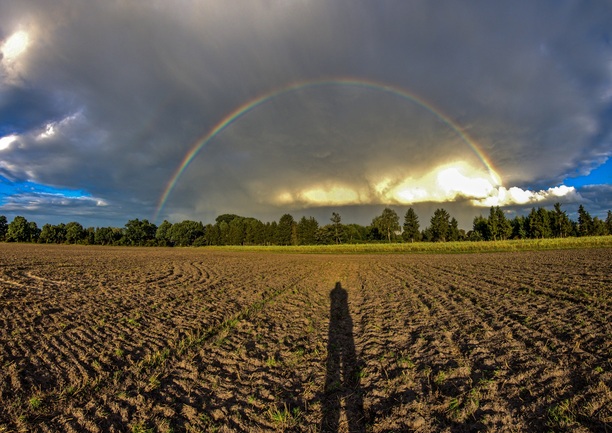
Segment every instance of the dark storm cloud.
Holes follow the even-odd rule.
[[[0,4],[0,37],[3,41],[20,29],[31,36],[28,49],[9,65],[6,54],[0,62],[0,136],[18,133],[16,141],[0,152],[0,172],[8,178],[85,191],[96,199],[81,201],[95,213],[98,199],[106,203],[103,217],[152,217],[159,199],[186,153],[226,115],[247,101],[297,81],[342,77],[356,77],[385,83],[414,92],[463,126],[485,152],[507,188],[546,190],[574,173],[587,173],[611,155],[612,67],[612,9],[607,2],[552,1],[503,3],[483,1],[412,2],[318,1],[186,2],[88,2],[72,0],[55,2],[11,1]],[[207,219],[228,210],[247,215],[305,208],[303,191],[341,186],[359,190],[364,202],[381,202],[374,190],[386,169],[394,178],[419,177],[452,160],[466,159],[476,170],[484,167],[450,128],[420,106],[374,91],[330,88],[282,95],[241,118],[204,148],[178,180],[161,217]],[[59,206],[44,194],[37,203],[52,215]],[[296,201],[284,204],[277,200],[281,185],[292,192]]]

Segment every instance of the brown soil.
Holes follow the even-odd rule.
[[[0,244],[0,431],[57,432],[301,431],[384,432],[551,431],[612,432],[612,249],[461,255],[385,255],[355,256],[212,253],[204,249],[146,249]]]

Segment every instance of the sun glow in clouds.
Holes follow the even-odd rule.
[[[284,191],[276,196],[276,204],[295,204],[305,206],[351,205],[355,204],[374,203],[395,204],[402,205],[426,202],[438,202],[453,201],[460,197],[474,200],[479,202],[498,195],[498,187],[494,185],[489,173],[482,169],[476,169],[464,162],[458,162],[453,164],[440,166],[421,177],[392,178],[387,175],[380,179],[367,185],[367,188],[358,188],[345,185],[330,184],[325,186],[317,185],[307,185],[301,189],[293,191]]]
[[[30,43],[30,37],[28,33],[24,31],[18,31],[5,40],[0,46],[0,75],[5,83],[15,83],[20,82],[25,69],[22,59]]]
[[[452,164],[440,166],[430,171],[426,174],[418,178],[409,177],[402,179],[393,179],[385,178],[373,188],[378,192],[380,201],[387,203],[408,204],[423,202],[439,202],[452,201],[460,197],[475,199],[483,199],[488,197],[497,189],[488,173],[481,169],[477,169],[464,162],[460,161]]]
[[[468,176],[464,174],[460,168],[454,166],[441,170],[437,175],[437,181],[440,189],[450,196],[461,195],[468,197],[488,197],[494,189],[494,186],[488,178],[484,175],[480,177],[474,176]]]
[[[440,166],[419,177],[393,178],[386,176],[375,182],[370,182],[366,189],[330,183],[324,186],[319,185],[309,185],[290,191],[284,190],[275,196],[274,205],[292,205],[306,207],[319,206],[357,205],[367,203],[406,205],[430,202],[437,203],[450,202],[463,199],[468,200],[475,206],[482,207],[528,204],[560,199],[564,197],[577,200],[580,198],[575,188],[563,185],[543,191],[530,191],[515,187],[507,188],[494,184],[488,172],[473,167],[462,161]]]
[[[29,36],[27,32],[23,31],[18,31],[11,36],[5,41],[0,50],[3,56],[3,60],[5,60],[8,62],[12,62],[24,52],[27,48],[29,44]]]

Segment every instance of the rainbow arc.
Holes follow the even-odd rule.
[[[263,94],[248,101],[239,106],[225,116],[211,129],[192,144],[173,174],[160,197],[153,219],[156,222],[175,186],[183,173],[198,154],[204,148],[219,134],[229,126],[251,111],[280,96],[310,88],[329,86],[348,86],[366,88],[388,93],[414,103],[426,110],[439,119],[455,132],[468,146],[485,166],[495,186],[500,184],[499,177],[488,159],[465,130],[442,111],[431,103],[411,92],[399,87],[364,79],[350,78],[333,79],[296,82]]]

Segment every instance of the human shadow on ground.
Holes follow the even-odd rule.
[[[322,432],[330,432],[347,431],[345,427],[340,425],[341,413],[344,409],[348,426],[348,433],[360,433],[365,432],[363,401],[362,392],[360,388],[360,375],[361,369],[356,354],[353,333],[353,323],[349,312],[347,292],[338,281],[330,294],[331,303],[330,310],[330,320],[328,338],[325,389],[323,401],[323,414],[320,427]]]

